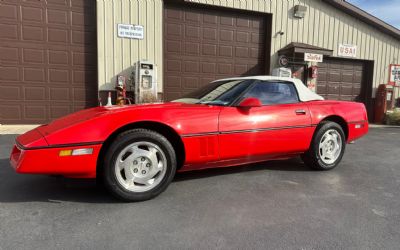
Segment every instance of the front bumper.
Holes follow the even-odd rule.
[[[10,163],[17,173],[37,174],[60,175],[75,178],[96,178],[96,166],[98,157],[102,144],[97,144],[81,146],[77,145],[64,145],[61,147],[51,147],[49,146],[35,149],[23,148],[17,140],[11,152],[10,159]],[[93,148],[92,154],[80,155],[60,156],[60,150],[67,150],[82,149],[85,148]]]

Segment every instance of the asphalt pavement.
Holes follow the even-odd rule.
[[[152,200],[138,203],[126,203],[120,202],[95,185],[94,180],[75,180],[43,176],[16,174],[9,165],[8,158],[15,135],[0,135],[0,249],[195,249],[399,249],[400,243],[400,128],[372,128],[367,136],[348,146],[342,162],[336,169],[325,172],[310,171],[299,159],[269,162],[241,167],[218,169],[179,174],[164,193]]]

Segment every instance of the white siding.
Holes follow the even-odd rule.
[[[319,0],[196,0],[192,2],[256,11],[273,14],[272,22],[271,67],[275,67],[277,60],[277,51],[291,42],[301,42],[333,50],[336,57],[339,43],[346,43],[358,45],[358,59],[374,60],[374,76],[373,80],[374,90],[380,83],[387,83],[390,63],[400,64],[400,41],[357,19]],[[161,91],[163,66],[162,61],[163,54],[162,49],[162,26],[163,0],[97,0],[98,24],[99,90],[113,89],[115,81],[115,76],[120,73],[127,73],[134,62],[140,59],[147,59],[155,62],[158,67],[158,77]],[[130,40],[117,38],[116,29],[117,23],[124,23],[139,24],[145,26],[145,40]],[[298,4],[307,6],[306,18],[302,19],[293,18],[293,7]],[[277,35],[278,31],[283,31],[285,35]]]
[[[114,90],[117,74],[122,74],[128,77],[135,62],[142,59],[153,61],[158,67],[158,79],[162,80],[163,65],[162,64],[162,24],[163,4],[162,0],[97,0],[97,18],[98,40],[98,72],[99,90]],[[145,30],[145,36],[143,40],[117,38],[117,25],[118,23],[143,25]]]

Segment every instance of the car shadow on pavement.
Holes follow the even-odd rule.
[[[68,179],[68,178],[37,175],[27,175],[17,174],[11,167],[7,159],[0,159],[0,175],[1,179],[0,186],[0,203],[27,202],[38,202],[61,203],[66,201],[71,202],[96,203],[111,203],[120,202],[107,193],[102,187],[97,187],[95,179]]]
[[[237,166],[205,169],[201,170],[184,172],[176,174],[174,181],[184,181],[192,179],[206,178],[216,176],[233,174],[243,172],[260,171],[264,170],[273,171],[297,171],[295,172],[313,171],[305,165],[299,158],[292,158],[285,160],[277,160],[262,162],[255,163],[241,166]]]
[[[115,203],[122,202],[112,197],[101,185],[96,185],[96,181],[92,179],[71,179],[60,177],[54,177],[38,175],[23,175],[15,173],[9,163],[8,159],[0,159],[0,174],[1,178],[0,187],[0,203],[31,202],[44,202],[55,203],[72,202],[95,203]],[[188,181],[194,179],[206,178],[216,176],[233,174],[242,172],[259,171],[267,170],[268,171],[299,171],[297,172],[311,171],[297,158],[286,160],[265,162],[241,166],[208,169],[181,173],[177,173],[173,182],[177,182]]]

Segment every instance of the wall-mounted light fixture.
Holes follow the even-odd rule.
[[[294,17],[299,18],[304,18],[306,14],[307,10],[307,7],[305,6],[300,5],[296,5],[295,7],[294,5]]]

